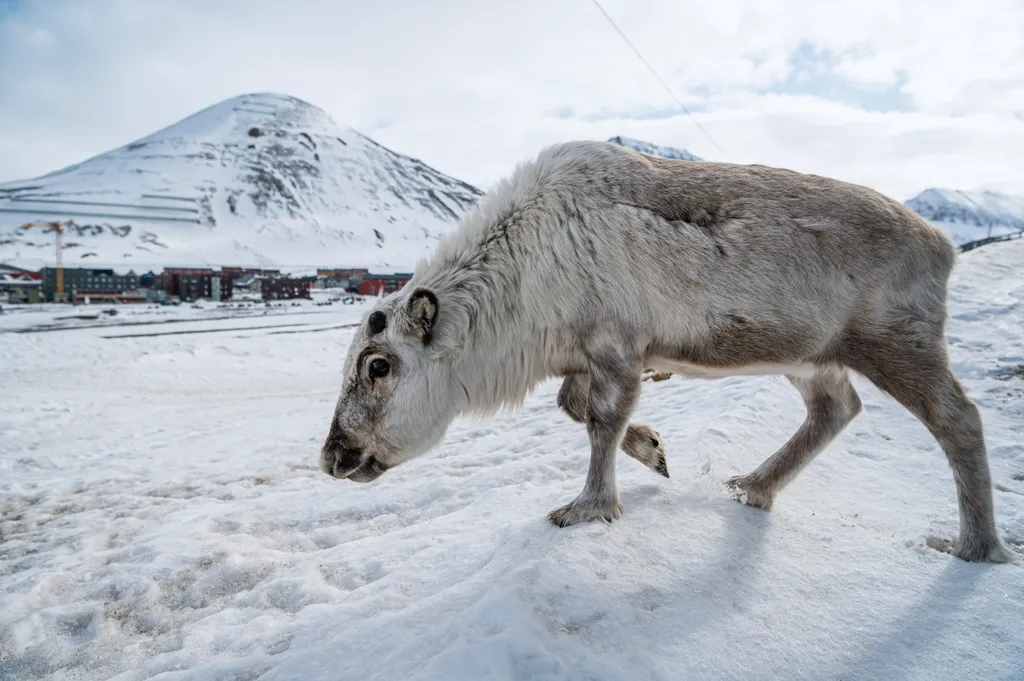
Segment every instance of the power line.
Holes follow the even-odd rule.
[[[650,72],[658,81],[679,106],[691,119],[697,127],[711,142],[720,153],[728,160],[728,155],[722,148],[697,120],[665,81],[660,76],[646,59],[614,21],[597,0],[591,0],[626,43]]]

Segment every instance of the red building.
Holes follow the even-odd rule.
[[[366,274],[360,283],[359,289],[361,294],[366,295],[375,295],[392,293],[401,289],[412,277],[412,273],[399,273],[395,274]]]
[[[368,270],[364,268],[318,268],[316,276],[316,287],[325,289],[334,288],[341,288],[348,292],[358,292],[360,283],[368,274]]]

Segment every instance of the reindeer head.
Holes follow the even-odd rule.
[[[324,472],[336,478],[362,482],[372,481],[388,469],[426,452],[439,442],[465,401],[464,392],[451,368],[443,339],[445,315],[435,294],[427,288],[408,286],[402,290],[378,301],[356,332],[344,364],[342,389],[321,455],[320,466]]]

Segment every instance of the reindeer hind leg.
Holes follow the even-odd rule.
[[[943,341],[893,330],[877,334],[854,355],[851,366],[893,397],[925,424],[942,448],[952,470],[957,492],[960,526],[957,542],[937,542],[936,546],[966,561],[1011,562],[1013,557],[1000,540],[996,526],[991,478],[979,411],[965,393],[950,369]]]
[[[845,369],[835,366],[823,366],[810,378],[787,376],[804,398],[807,414],[803,423],[794,435],[776,452],[751,473],[729,479],[728,484],[739,492],[738,498],[745,496],[746,504],[766,509],[772,506],[776,494],[789,482],[819,453],[824,449],[861,410],[861,403]]]

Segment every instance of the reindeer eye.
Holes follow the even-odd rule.
[[[369,375],[371,379],[383,378],[383,377],[387,376],[390,370],[390,365],[385,359],[377,358],[370,363],[369,370]]]

